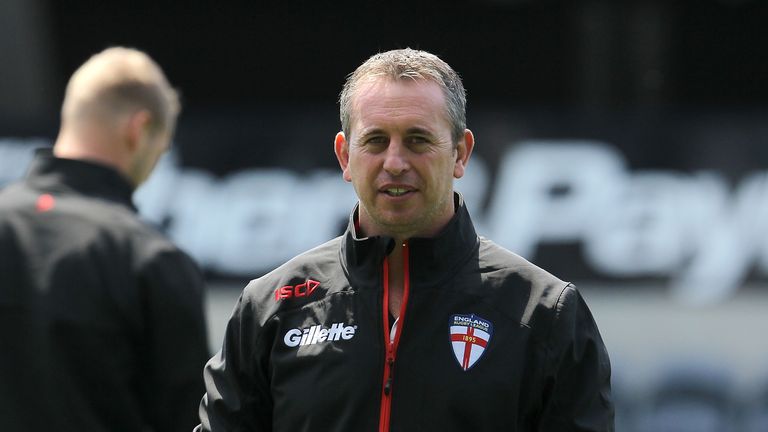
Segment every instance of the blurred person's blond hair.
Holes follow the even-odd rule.
[[[162,153],[168,148],[180,109],[178,94],[169,83],[161,68],[145,53],[132,48],[112,47],[94,55],[74,72],[67,86],[61,114],[61,127],[54,148],[54,155],[63,158],[86,160],[113,167],[123,174],[134,186],[138,186],[148,178]]]
[[[159,66],[146,54],[135,49],[120,47],[112,47],[94,55],[74,72],[67,86],[62,111],[62,126],[86,120],[110,121],[123,114],[142,109],[146,109],[150,113],[152,126],[156,129],[172,129],[180,109],[178,94],[171,86]]]

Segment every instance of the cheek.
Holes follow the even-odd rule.
[[[443,159],[438,163],[436,163],[432,173],[436,180],[443,182],[450,182],[454,177],[456,171],[456,167],[454,159]]]
[[[357,173],[358,161],[354,156],[350,156],[347,164],[343,171],[346,180],[351,181],[356,178]]]
[[[375,161],[370,158],[363,155],[355,155],[350,157],[346,170],[352,178],[360,180],[366,179],[375,176]]]

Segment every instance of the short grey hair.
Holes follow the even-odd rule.
[[[359,66],[355,71],[348,75],[339,98],[341,124],[343,133],[349,138],[350,130],[352,105],[353,99],[361,84],[383,78],[395,81],[403,79],[422,80],[432,81],[439,85],[443,92],[446,102],[446,113],[452,128],[452,141],[456,145],[463,135],[466,128],[466,93],[460,77],[448,64],[435,55],[425,51],[406,48],[376,54]]]

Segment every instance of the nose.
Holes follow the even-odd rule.
[[[408,161],[407,148],[398,140],[392,139],[387,147],[384,157],[384,162],[383,167],[386,172],[394,176],[399,176],[408,170],[410,166]]]

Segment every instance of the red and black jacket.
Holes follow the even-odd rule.
[[[386,257],[395,245],[390,237],[356,237],[353,216],[346,234],[297,257],[272,272],[251,282],[244,290],[228,324],[222,350],[208,362],[204,373],[207,391],[200,406],[201,424],[196,431],[521,431],[613,431],[609,358],[593,318],[577,289],[477,234],[458,193],[456,215],[437,238],[411,238],[404,246],[406,278],[403,306],[396,329],[391,336],[387,303]]]

